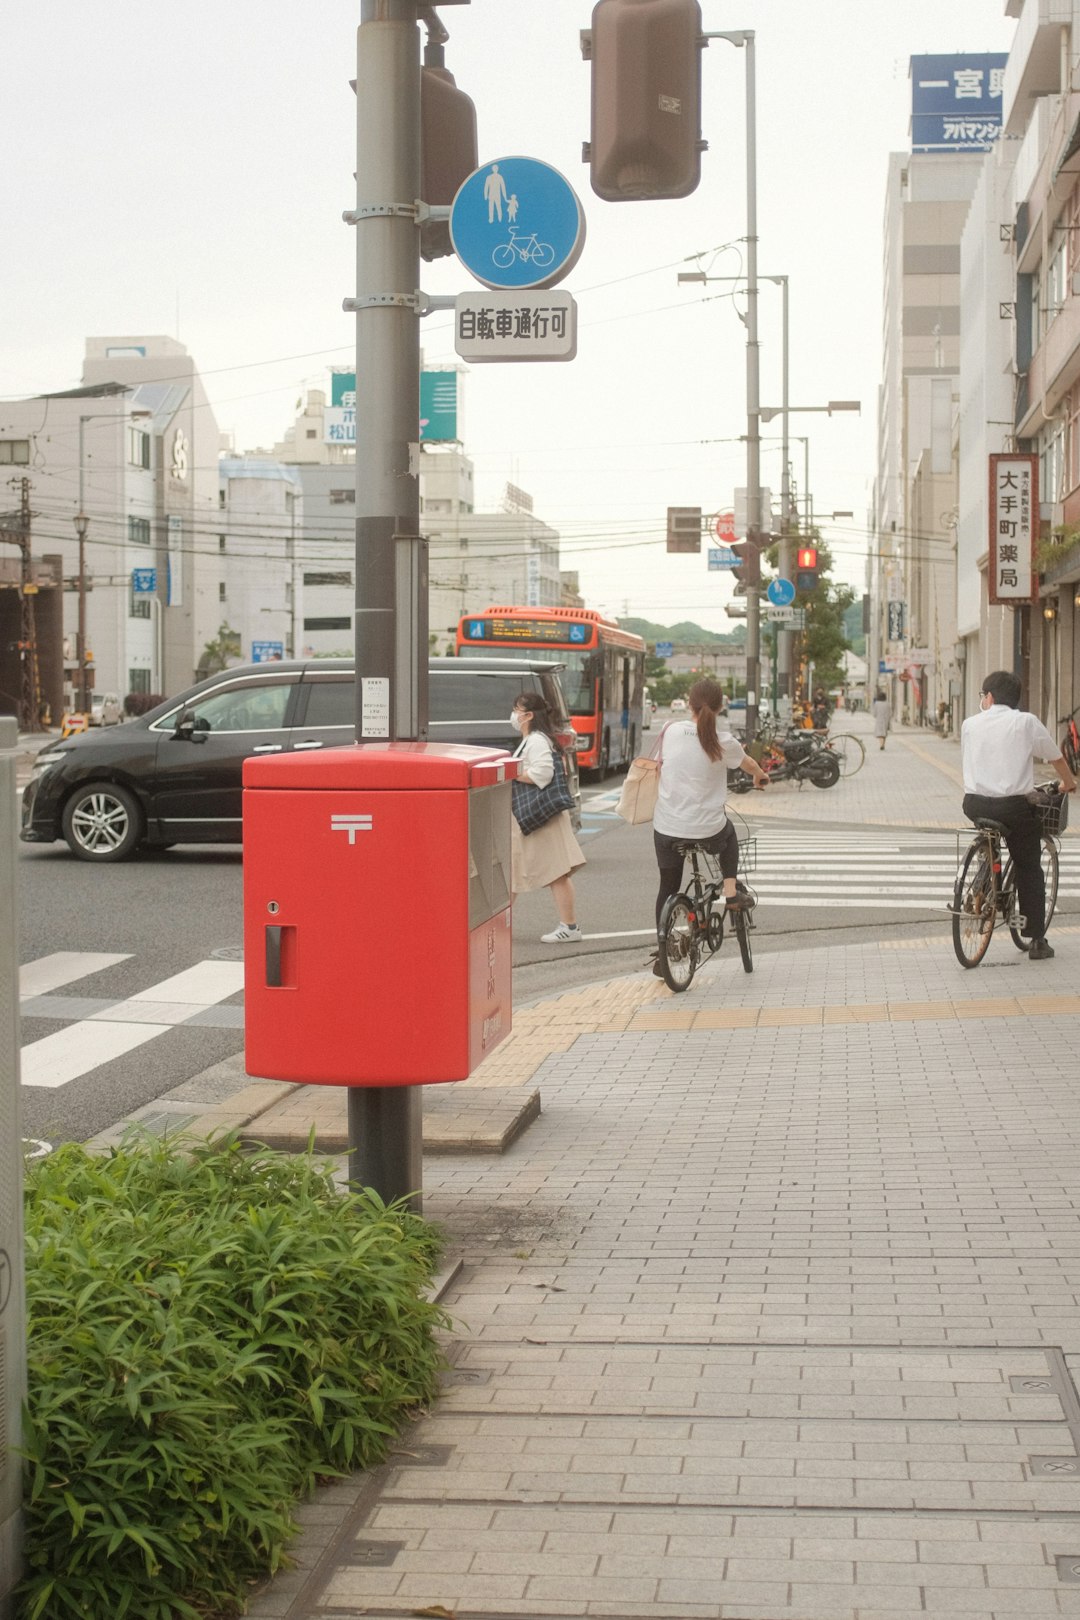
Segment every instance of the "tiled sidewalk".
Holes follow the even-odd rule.
[[[1033,965],[1002,938],[975,974],[958,967],[945,927],[927,941],[768,954],[747,977],[727,947],[681,998],[644,976],[624,981],[588,1030],[582,1001],[566,1007],[566,1041],[548,1050],[536,1074],[544,1114],[504,1156],[427,1160],[425,1213],[442,1222],[465,1267],[446,1302],[455,1319],[444,1398],[378,1471],[326,1490],[306,1511],[299,1566],[253,1600],[253,1620],[543,1615],[741,1620],[909,1620],[928,1614],[1002,1620],[1080,1614],[1080,1284],[1077,936],[1062,929],[1055,961]]]

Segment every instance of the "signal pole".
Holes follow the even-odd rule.
[[[417,0],[363,0],[357,39],[357,200],[355,213],[344,216],[356,229],[356,296],[343,306],[356,314],[356,461],[355,632],[357,704],[355,734],[358,743],[424,738],[427,730],[427,551],[419,536],[420,231],[417,205],[421,192],[421,57]],[[349,1176],[354,1185],[374,1187],[385,1200],[409,1196],[419,1211],[422,1180],[422,1089],[415,1084],[392,1087],[348,1087]]]

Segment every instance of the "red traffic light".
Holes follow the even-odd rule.
[[[818,553],[816,548],[810,547],[805,547],[797,549],[797,568],[802,569],[816,569],[818,565]]]

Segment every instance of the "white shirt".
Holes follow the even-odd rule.
[[[541,732],[529,732],[513,756],[524,767],[528,781],[540,788],[546,787],[552,781],[554,774],[554,756],[552,746],[548,738]]]
[[[965,792],[988,797],[1005,797],[1030,793],[1034,788],[1034,759],[1055,760],[1061,756],[1061,749],[1042,723],[1032,714],[995,703],[966,720],[961,727],[961,758]]]
[[[739,766],[744,752],[742,745],[728,730],[716,728],[723,757],[718,761],[710,760],[699,742],[695,721],[670,722],[662,733],[659,793],[652,823],[656,831],[672,838],[705,839],[722,830],[726,823],[727,770]]]

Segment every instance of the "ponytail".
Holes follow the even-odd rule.
[[[688,692],[688,701],[695,718],[699,743],[711,761],[718,762],[722,759],[722,750],[717,733],[716,719],[723,702],[723,691],[718,682],[711,678],[704,678],[697,681]]]

